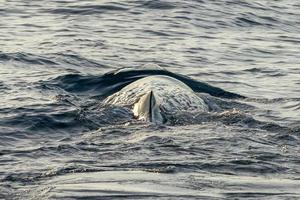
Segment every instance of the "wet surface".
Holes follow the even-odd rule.
[[[230,199],[234,198],[263,199],[282,199],[299,198],[300,130],[300,107],[299,4],[297,0],[269,1],[262,0],[256,1],[121,1],[15,1],[0,1],[0,199],[79,199],[100,197],[110,199],[126,198],[131,199],[196,199]],[[129,108],[102,105],[103,99],[133,81],[153,74],[172,76],[184,82],[203,98],[212,108],[209,112],[193,115],[183,112],[170,116],[168,123],[159,126],[134,120]],[[168,71],[151,70],[141,71],[141,66],[149,63],[157,64]],[[113,69],[134,68],[116,73]]]

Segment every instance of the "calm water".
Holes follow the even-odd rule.
[[[53,1],[13,0],[0,0],[0,199],[121,199],[231,199],[235,198],[258,199],[295,199],[300,198],[300,14],[300,4],[298,0],[250,0],[186,0],[119,1],[105,0],[100,1],[58,0]],[[205,83],[248,97],[231,99],[223,96],[215,97],[206,94],[205,99],[220,108],[196,117],[185,115],[177,116],[168,124],[159,126],[135,121],[127,110],[100,105],[104,98],[138,77],[147,76],[147,73],[121,75],[113,80],[114,74],[103,74],[125,67],[139,68],[148,63],[156,63],[176,76],[187,75],[187,82],[200,81],[195,85]]]

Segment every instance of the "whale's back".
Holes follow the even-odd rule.
[[[108,97],[105,101],[105,103],[110,104],[122,106],[132,106],[137,107],[136,103],[147,105],[144,101],[140,101],[142,97],[151,92],[155,98],[156,105],[149,106],[149,108],[159,107],[160,111],[163,115],[166,113],[170,114],[174,113],[183,112],[207,111],[208,107],[202,99],[194,93],[194,91],[182,82],[172,77],[159,75],[149,76],[138,80],[128,85],[122,89],[118,92]]]

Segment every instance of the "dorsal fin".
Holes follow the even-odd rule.
[[[155,101],[153,93],[153,92],[151,89],[149,96],[150,94],[149,99],[149,112],[148,110],[149,114],[149,120],[152,122],[153,113],[153,109]]]
[[[137,103],[134,104],[133,112],[135,116],[139,119],[156,123],[163,123],[163,118],[159,107],[158,102],[153,91],[152,90],[142,96]]]

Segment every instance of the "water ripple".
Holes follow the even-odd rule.
[[[104,1],[80,0],[29,1],[16,0],[1,2],[0,11],[0,164],[0,199],[45,199],[56,198],[85,199],[99,196],[144,199],[167,199],[179,197],[183,199],[262,198],[299,198],[299,180],[300,149],[299,48],[299,5],[298,1],[236,0],[189,0],[185,1],[158,0]],[[168,116],[168,123],[159,126],[135,120],[130,108],[104,105],[101,100],[132,82],[150,75],[166,75],[179,79],[192,88],[209,106],[209,112],[192,114],[184,112]],[[158,64],[168,70],[140,70],[145,63]]]

